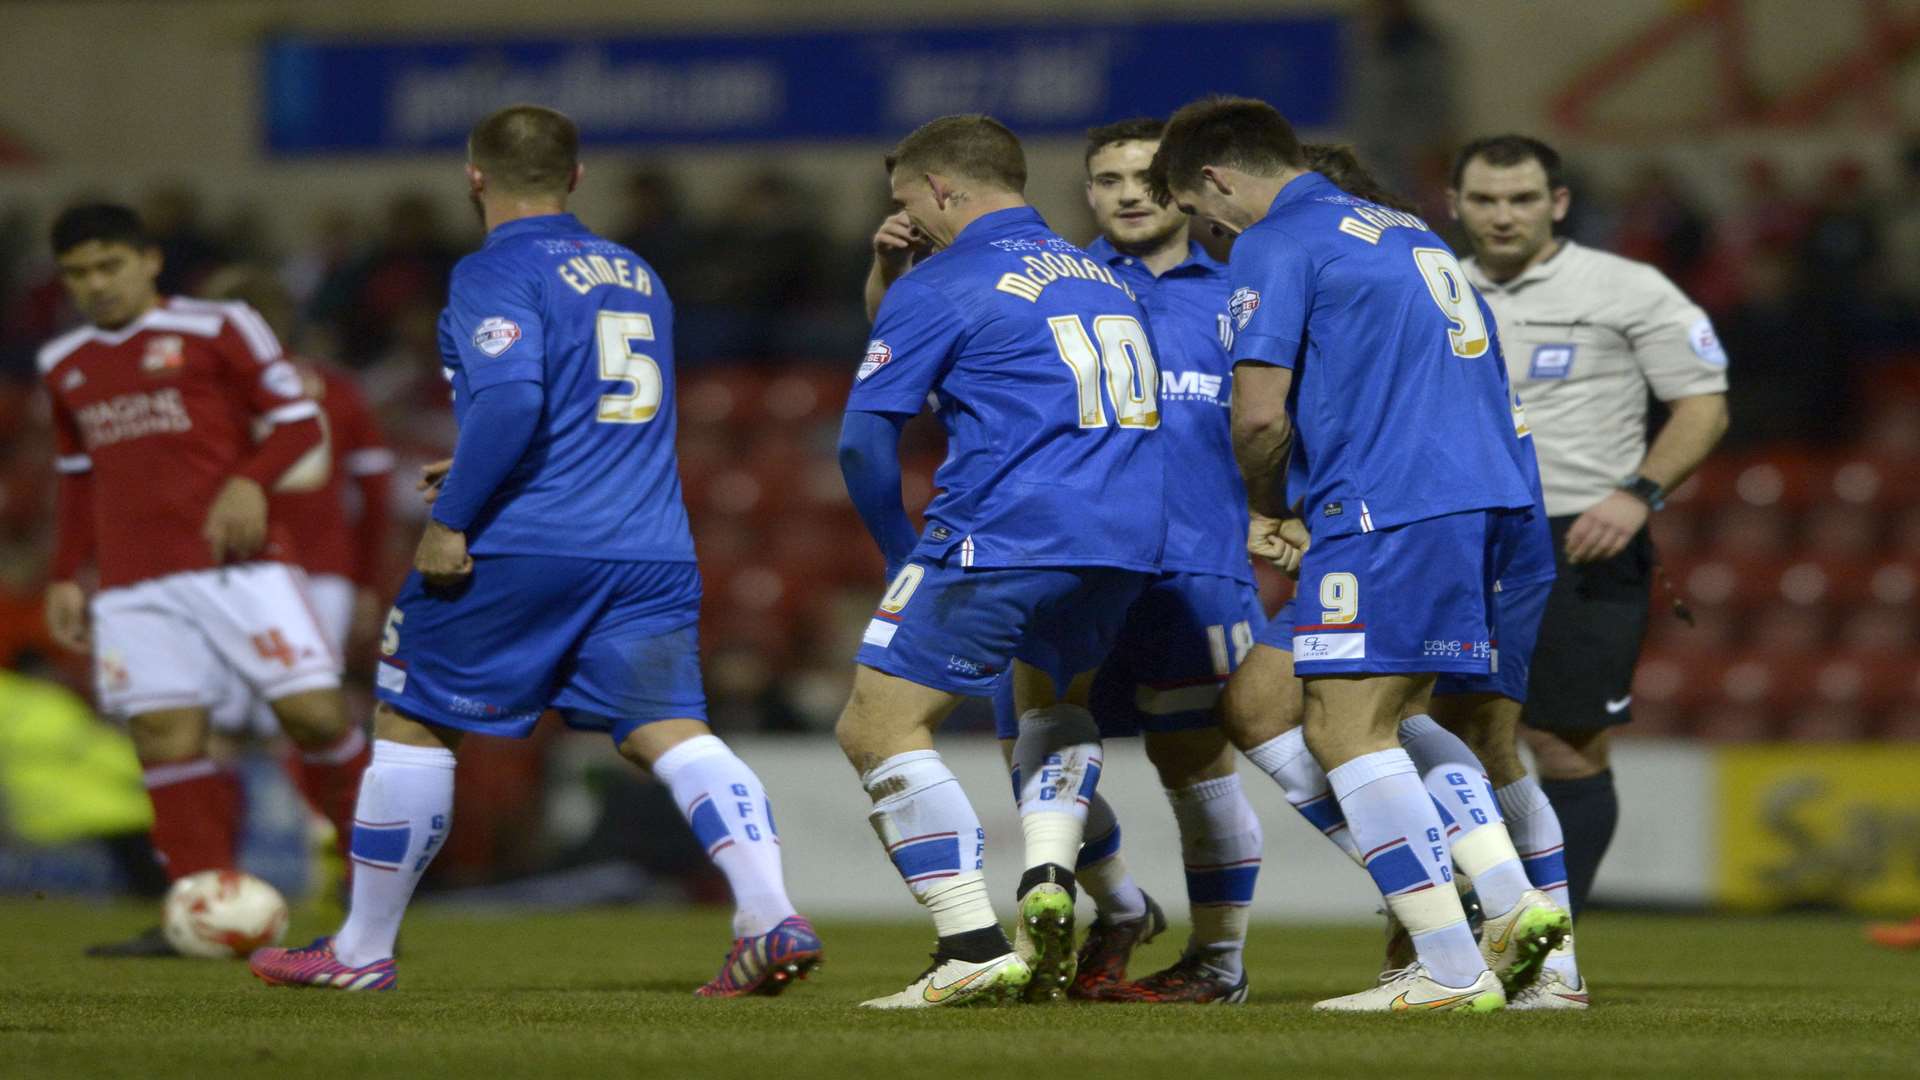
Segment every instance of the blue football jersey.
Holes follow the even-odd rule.
[[[1532,506],[1534,500],[1516,456],[1508,382],[1495,341],[1494,319],[1444,242],[1418,217],[1351,197],[1314,172],[1287,183],[1262,219],[1237,238],[1230,265],[1233,360],[1293,368],[1294,453],[1307,486],[1288,495],[1304,499],[1306,524],[1315,536],[1368,531],[1465,511]]]
[[[937,489],[916,554],[940,558],[956,552],[963,566],[1105,566],[1152,571],[1159,568],[1165,530],[1158,369],[1145,313],[1128,285],[1103,264],[1051,231],[1036,211],[1022,207],[988,213],[965,228],[950,246],[921,263],[888,290],[849,399],[849,410],[913,415],[931,398],[948,436],[948,456],[934,479]]]
[[[1248,518],[1245,490],[1233,451],[1230,432],[1231,364],[1227,349],[1227,267],[1190,241],[1188,259],[1156,277],[1139,259],[1121,252],[1102,236],[1086,249],[1132,287],[1148,314],[1160,373],[1161,435],[1167,473],[1178,480],[1166,494],[1167,532],[1162,566],[1165,570],[1218,575],[1250,583],[1254,580],[1246,546]]]
[[[513,380],[540,383],[546,396],[541,424],[520,462],[496,490],[469,531],[469,549],[476,555],[562,555],[610,560],[693,561],[694,551],[677,470],[671,304],[661,283],[646,262],[625,247],[596,236],[569,213],[516,220],[493,229],[482,248],[457,264],[439,326],[441,350],[454,390],[456,417],[463,418],[473,392]]]

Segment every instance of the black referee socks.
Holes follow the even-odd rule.
[[[1608,769],[1589,777],[1571,780],[1540,780],[1540,785],[1559,819],[1564,836],[1564,851],[1570,909],[1576,918],[1583,912],[1599,866],[1615,832],[1619,813],[1618,801],[1612,771]]]

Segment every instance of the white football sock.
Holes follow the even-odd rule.
[[[893,755],[862,776],[862,783],[875,805],[868,817],[894,865],[915,897],[928,907],[941,938],[998,925],[983,881],[984,831],[962,788],[935,750],[922,750]]]
[[[1246,752],[1248,758],[1279,785],[1294,808],[1325,836],[1356,862],[1361,862],[1360,853],[1337,800],[1333,797],[1325,772],[1307,749],[1303,728],[1297,727]]]
[[[385,740],[375,740],[370,763],[361,778],[349,853],[354,864],[348,918],[333,940],[334,955],[344,966],[359,967],[391,957],[400,924],[414,889],[446,837],[452,817],[455,754],[444,747],[418,747]]]
[[[1455,867],[1470,880],[1487,915],[1500,915],[1510,911],[1530,885],[1503,820],[1482,764],[1465,742],[1424,714],[1402,721],[1399,738],[1439,808]]]
[[[707,854],[728,880],[736,906],[732,930],[736,938],[763,935],[796,913],[784,886],[780,846],[765,789],[754,771],[715,735],[702,735],[679,742],[654,761],[651,772],[668,787]]]
[[[1090,712],[1078,706],[1060,704],[1026,711],[1019,719],[1019,734],[1013,749],[1013,774],[1025,844],[1025,866],[1030,869],[1051,864],[1070,869],[1077,861],[1082,845],[1090,800],[1096,789],[1102,762],[1098,727]]]
[[[1497,790],[1496,797],[1530,882],[1563,910],[1569,910],[1563,834],[1559,820],[1550,802],[1533,777],[1526,776]],[[1546,967],[1561,974],[1570,985],[1580,985],[1572,938],[1570,934],[1565,944],[1549,955]]]
[[[1243,792],[1238,775],[1230,775],[1166,792],[1179,828],[1193,929],[1187,951],[1204,956],[1206,965],[1235,980],[1241,974],[1248,915],[1261,862],[1263,837],[1259,821]]]
[[[1121,853],[1121,828],[1110,805],[1097,790],[1090,800],[1084,841],[1074,869],[1079,886],[1094,903],[1097,915],[1109,922],[1124,922],[1142,917],[1147,912],[1145,895],[1133,878]]]
[[[1364,856],[1364,863],[1392,913],[1410,933],[1417,954],[1433,978],[1447,986],[1464,987],[1477,980],[1486,967],[1470,931],[1457,893],[1452,885],[1451,862],[1435,805],[1407,752],[1398,748],[1361,755],[1329,771],[1328,780]]]

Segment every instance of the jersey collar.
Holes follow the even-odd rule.
[[[517,236],[541,233],[582,231],[584,227],[571,212],[522,218],[503,224],[493,229],[487,236],[483,246],[491,246],[497,242]]]
[[[1481,291],[1511,292],[1525,285],[1546,280],[1554,276],[1570,261],[1568,256],[1578,245],[1570,238],[1560,237],[1558,248],[1553,255],[1504,283],[1495,283],[1488,278],[1476,257],[1463,261],[1463,267],[1466,271],[1472,284]]]
[[[1283,186],[1269,206],[1268,215],[1273,214],[1284,206],[1318,197],[1328,193],[1345,195],[1322,175],[1313,171],[1307,171]]]
[[[1159,276],[1163,278],[1171,276],[1198,276],[1217,275],[1225,272],[1225,265],[1214,259],[1196,242],[1189,239],[1187,258]],[[1111,266],[1136,268],[1145,273],[1144,264],[1135,257],[1121,252],[1103,235],[1097,238],[1085,248],[1089,255]]]
[[[1036,227],[1043,230],[1047,228],[1046,223],[1037,210],[1030,206],[1018,206],[984,214],[963,228],[950,247],[955,248],[989,241],[1019,231],[1030,231]]]

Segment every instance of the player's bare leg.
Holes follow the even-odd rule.
[[[1367,867],[1394,917],[1409,930],[1417,960],[1407,969],[1393,973],[1371,990],[1319,1003],[1316,1008],[1333,1011],[1380,1011],[1412,1008],[1487,1010],[1504,1006],[1505,993],[1481,956],[1452,883],[1452,868],[1438,811],[1412,760],[1399,743],[1400,718],[1424,710],[1434,681],[1432,675],[1316,676],[1306,680],[1304,725],[1307,744],[1324,769]]]
[[[719,975],[696,991],[702,997],[737,997],[751,994],[776,995],[821,963],[822,946],[810,923],[795,911],[784,886],[779,842],[767,793],[757,774],[699,719],[675,718],[640,724],[618,745],[622,755],[667,786],[711,860],[727,878],[736,904],[733,941]]]
[[[1115,989],[1113,1000],[1171,1003],[1241,1003],[1247,997],[1248,983],[1243,961],[1248,908],[1259,869],[1263,837],[1258,820],[1240,788],[1234,748],[1223,731],[1216,727],[1186,731],[1154,732],[1145,735],[1145,748],[1171,803],[1180,829],[1193,933],[1180,959],[1171,966]]]
[[[912,1008],[1015,1000],[1025,991],[1031,969],[1014,952],[994,915],[983,872],[984,830],[958,782],[933,748],[933,732],[959,702],[957,696],[856,664],[853,690],[835,728],[838,741],[874,805],[869,819],[901,877],[932,918],[939,941],[931,966],[902,992],[863,1003],[868,1008]]]
[[[319,987],[348,990],[389,990],[397,983],[393,949],[405,911],[419,880],[443,844],[451,826],[456,752],[463,739],[463,732],[408,716],[382,702],[375,710],[372,760],[362,777],[355,808],[350,849],[354,868],[348,917],[336,935],[319,938],[305,948],[259,950],[249,961],[251,971],[270,985]]]
[[[155,813],[150,843],[172,881],[203,870],[229,868],[234,865],[241,793],[236,775],[209,756],[209,721],[206,709],[196,707],[151,711],[130,716],[127,724]],[[157,924],[125,941],[94,945],[85,950],[88,956],[118,958],[177,956]]]
[[[1103,760],[1098,724],[1087,707],[1095,672],[1082,672],[1061,689],[1050,675],[1016,659],[1011,675],[1013,698],[1020,725],[1013,749],[1012,771],[1025,844],[1025,868],[1015,894],[1018,906],[1014,949],[1032,970],[1027,1000],[1037,1002],[1064,1001],[1076,968],[1074,905],[1077,887],[1072,867],[1078,859]]]
[[[337,687],[294,693],[269,703],[278,723],[297,749],[296,781],[311,805],[332,824],[341,857],[349,857],[355,803],[361,777],[371,761],[371,745],[361,726],[351,720],[343,694]]]
[[[1230,678],[1219,705],[1223,730],[1234,745],[1281,787],[1294,808],[1357,863],[1360,855],[1322,769],[1309,750],[1303,725],[1304,683],[1295,676],[1291,651],[1257,643]]]

